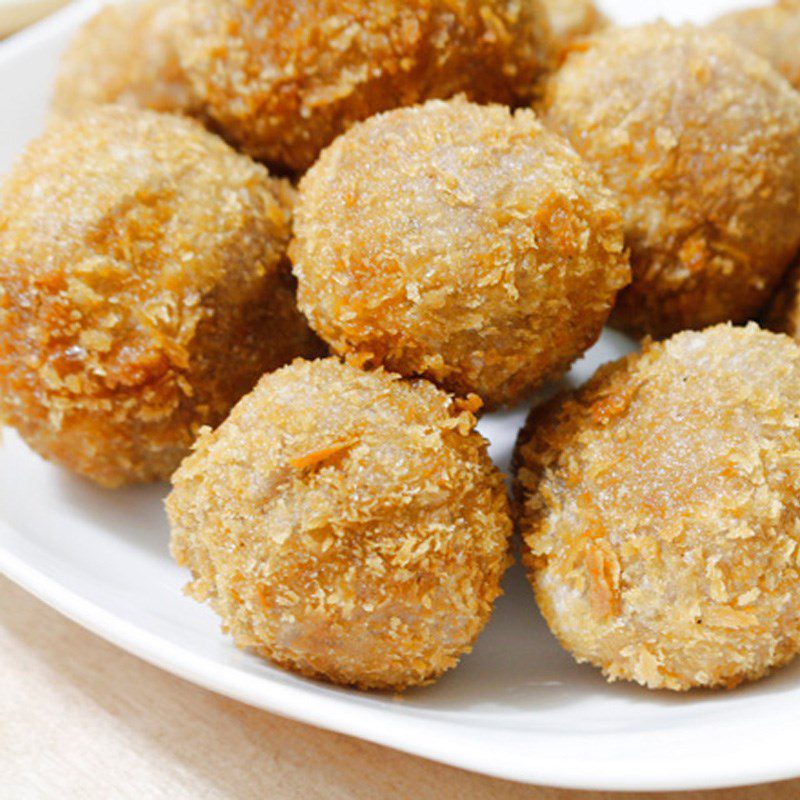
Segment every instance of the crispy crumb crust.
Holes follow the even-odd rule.
[[[0,418],[16,428],[36,451],[106,486],[168,478],[188,449],[200,425],[217,424],[265,370],[277,368],[299,355],[319,353],[320,345],[297,310],[284,252],[289,238],[291,189],[188,119],[107,105],[75,121],[57,122],[21,156],[0,193]]]
[[[174,489],[167,501],[174,558],[194,574],[187,591],[199,601],[210,601],[239,647],[252,647],[281,666],[306,675],[366,689],[398,689],[430,682],[455,665],[487,622],[509,559],[507,541],[512,528],[503,480],[488,458],[486,441],[474,431],[476,400],[456,401],[426,381],[409,382],[381,370],[366,373],[332,358],[313,362],[300,361],[263,378],[216,431],[206,430],[173,478]]]
[[[661,23],[628,29],[611,29],[584,41],[549,82],[544,102],[546,124],[566,136],[620,197],[634,277],[632,285],[621,294],[611,322],[632,333],[662,337],[682,328],[699,328],[725,320],[742,321],[754,315],[766,301],[800,244],[800,97],[766,62],[725,38],[688,26],[675,28]]]
[[[388,112],[359,124],[334,142],[301,181],[290,255],[298,282],[298,301],[314,329],[340,354],[355,354],[360,363],[376,363],[406,375],[424,375],[457,394],[477,393],[489,407],[513,402],[552,375],[560,372],[597,339],[618,291],[631,277],[624,249],[621,216],[615,200],[566,143],[545,131],[529,109],[512,114],[503,106],[478,106],[459,97]]]
[[[527,102],[548,56],[548,24],[539,0],[310,0],[184,0],[185,15],[177,37],[181,60],[204,107],[229,139],[249,154],[283,170],[304,171],[314,162],[320,150],[354,122],[399,105],[409,105],[434,97],[446,97],[462,91],[479,102]]]
[[[180,64],[173,40],[177,7],[174,0],[129,0],[104,7],[81,28],[70,43],[62,57],[53,93],[53,111],[71,117],[99,104],[113,103],[168,112],[194,114],[199,112],[187,78]]]
[[[519,525],[525,544],[525,560],[540,608],[554,633],[577,660],[593,662],[611,680],[633,680],[651,688],[733,687],[743,681],[756,679],[793,659],[800,646],[800,348],[790,338],[764,331],[751,323],[746,329],[721,325],[699,333],[685,332],[659,344],[645,343],[644,351],[602,368],[581,391],[561,396],[533,413],[519,438],[516,461]]]
[[[556,64],[560,63],[571,46],[582,37],[596,32],[604,28],[609,24],[607,18],[599,10],[592,0],[542,0],[542,4],[548,16],[551,34],[551,48]]]
[[[709,25],[709,30],[727,35],[739,45],[748,49],[770,62],[796,88],[800,88],[800,53],[797,44],[800,39],[800,3],[795,0],[780,0],[772,5],[738,10],[724,14]]]

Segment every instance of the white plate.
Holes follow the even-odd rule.
[[[168,532],[161,506],[165,487],[142,487],[119,492],[102,491],[39,460],[9,433],[0,452],[0,567],[13,579],[73,619],[137,655],[208,688],[271,711],[472,770],[516,780],[579,788],[644,790],[706,788],[781,779],[800,775],[800,662],[757,684],[728,693],[698,693],[680,696],[607,683],[591,668],[576,666],[552,639],[536,612],[532,596],[518,568],[509,573],[506,594],[472,655],[433,687],[409,692],[402,700],[329,687],[289,675],[236,648],[220,633],[215,615],[180,594],[186,575],[173,564],[167,553]],[[95,3],[69,8],[50,21],[0,46],[0,171],[42,123],[55,59],[68,34]],[[481,427],[493,440],[493,456],[504,465],[524,411],[486,418]],[[580,382],[602,361],[622,353],[628,346],[622,337],[609,333],[570,376]],[[707,15],[731,4],[663,1],[674,21],[699,9]],[[605,4],[621,21],[642,18],[641,0]]]
[[[66,5],[67,0],[0,0],[0,36],[6,35],[34,22],[62,6]]]

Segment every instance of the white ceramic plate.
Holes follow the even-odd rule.
[[[0,36],[6,35],[32,23],[66,4],[67,0],[0,0]]]
[[[434,686],[408,693],[401,699],[334,688],[289,675],[236,648],[220,633],[215,615],[180,594],[186,575],[173,564],[167,553],[168,532],[162,508],[165,487],[142,487],[119,492],[102,491],[39,460],[8,432],[0,452],[0,566],[10,577],[70,617],[127,650],[192,681],[255,706],[465,768],[521,781],[591,789],[692,789],[758,782],[800,775],[800,662],[759,683],[728,693],[698,693],[680,696],[607,683],[590,667],[577,667],[553,640],[537,614],[531,594],[518,568],[509,573],[505,595],[471,656]],[[96,4],[82,3],[0,46],[0,172],[42,124],[56,56],[70,32]],[[651,17],[659,6],[673,20],[711,15],[731,3],[621,1],[604,5],[621,22]],[[481,426],[493,443],[492,454],[503,467],[525,410],[487,418]],[[581,382],[602,362],[630,348],[622,337],[609,332],[568,379]]]

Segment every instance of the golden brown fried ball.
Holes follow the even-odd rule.
[[[193,113],[197,111],[188,80],[181,67],[173,40],[177,7],[174,0],[128,0],[124,2],[106,6],[83,26],[71,42],[62,58],[54,89],[53,108],[59,114],[71,116],[97,105],[111,103],[177,113]]]
[[[760,677],[793,659],[800,646],[800,347],[787,337],[766,332],[751,323],[746,329],[720,325],[701,332],[686,332],[606,367],[577,394],[563,396],[533,414],[520,439],[518,480],[525,500],[520,525],[527,552],[525,559],[541,610],[561,643],[578,659],[599,666],[610,680],[633,680],[652,688],[731,687]]]
[[[408,382],[384,371],[365,372],[332,359],[311,362],[300,361],[263,378],[215,432],[206,431],[175,475],[167,506],[172,528],[172,551],[179,564],[189,567],[195,577],[188,590],[198,601],[209,600],[240,647],[252,647],[285,668],[310,676],[369,689],[399,689],[430,682],[457,663],[488,620],[508,559],[507,542],[512,526],[502,477],[488,459],[485,440],[474,431],[474,402],[456,401],[426,381]]]
[[[477,101],[528,101],[547,58],[548,36],[546,14],[537,0],[370,0],[185,0],[185,22],[178,40],[182,61],[206,110],[229,139],[251,155],[283,169],[303,171],[313,163],[321,149],[353,123],[381,111],[463,91]]]
[[[291,256],[299,282],[298,299],[313,328],[340,354],[356,353],[359,361],[378,363],[405,375],[423,374],[457,394],[476,393],[490,406],[512,402],[551,375],[562,371],[597,339],[618,291],[630,278],[619,211],[615,200],[565,142],[545,131],[529,109],[512,114],[503,106],[479,106],[457,98],[389,112],[357,125],[331,145],[301,182]]]
[[[728,35],[738,44],[752,51],[768,61],[793,84],[794,88],[800,88],[800,51],[797,46],[800,39],[800,3],[795,0],[783,0],[773,5],[734,11],[720,17],[709,26],[714,32]]]
[[[767,63],[724,38],[689,26],[676,28],[661,23],[635,28],[610,30],[593,38],[586,52],[573,52],[548,86],[545,122],[569,139],[581,155],[601,172],[608,186],[620,195],[634,276],[633,284],[621,294],[611,322],[630,332],[663,337],[681,328],[699,328],[725,320],[743,321],[753,315],[766,301],[800,244],[800,97]]]
[[[600,30],[608,25],[608,20],[599,10],[592,0],[541,0],[549,19],[550,24],[552,48],[556,59],[560,59],[575,40]]]
[[[287,189],[258,166],[188,119],[107,105],[76,120],[57,123],[26,149],[0,193],[0,418],[16,428],[36,451],[106,486],[165,478],[177,467],[202,424],[217,424],[262,373],[319,347],[296,308],[285,258],[290,222]]]

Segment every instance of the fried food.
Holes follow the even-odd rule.
[[[173,40],[177,8],[175,0],[127,0],[104,7],[79,30],[62,57],[53,95],[53,108],[60,115],[73,116],[97,105],[113,103],[168,112],[192,114],[198,112],[188,81],[180,64]]]
[[[524,502],[520,522],[530,576],[540,608],[555,635],[578,660],[599,666],[610,680],[632,680],[651,688],[733,687],[745,680],[754,680],[791,660],[800,648],[800,346],[787,337],[763,331],[752,323],[745,329],[721,325],[699,332],[685,332],[604,368],[578,393],[564,396],[533,412],[518,445],[518,482]]]
[[[768,298],[800,245],[800,97],[766,62],[723,37],[687,26],[676,28],[661,23],[628,29],[611,29],[593,38],[585,51],[573,52],[550,82],[545,96],[546,123],[571,141],[578,152],[601,173],[609,187],[620,195],[635,280],[621,295],[611,322],[629,332],[663,337],[681,328],[699,328],[725,320],[742,321],[754,315]]]
[[[457,394],[477,393],[489,407],[512,402],[550,376],[559,373],[597,339],[618,291],[630,278],[618,205],[596,176],[563,141],[545,131],[529,109],[512,114],[503,106],[479,106],[458,98],[384,113],[356,126],[333,143],[301,181],[290,255],[298,282],[298,301],[314,329],[340,354],[353,354],[360,363],[382,364],[404,375],[424,375]]]
[[[166,503],[172,527],[172,552],[178,563],[191,569],[194,579],[187,589],[198,601],[210,601],[239,647],[251,647],[285,668],[310,676],[368,689],[400,689],[433,681],[467,652],[488,619],[508,560],[507,543],[512,526],[502,477],[488,459],[485,440],[473,430],[475,401],[456,401],[426,381],[408,382],[381,370],[365,372],[330,358],[313,362],[300,361],[263,378],[214,433],[207,429],[173,478],[174,488]]]
[[[738,44],[750,50],[770,62],[796,88],[800,88],[800,53],[796,44],[800,38],[800,3],[796,0],[781,0],[770,6],[758,7],[734,11],[721,16],[709,26],[712,31],[727,35]]]
[[[319,345],[296,308],[285,252],[290,230],[290,189],[189,119],[106,105],[76,120],[57,122],[23,154],[0,192],[0,418],[17,429],[34,450],[106,486],[167,478],[185,455],[200,426],[219,423],[264,372],[276,368],[299,355],[317,353]]]
[[[560,60],[575,40],[600,30],[608,25],[608,20],[599,10],[592,0],[543,0],[543,5],[548,16],[550,24],[552,47],[556,59]]]
[[[537,75],[546,64],[548,43],[547,18],[538,0],[372,0],[185,0],[186,14],[177,39],[182,62],[206,111],[228,138],[247,153],[283,170],[304,171],[314,162],[320,150],[353,123],[381,111],[463,91],[476,101],[525,102],[531,97]]]

